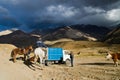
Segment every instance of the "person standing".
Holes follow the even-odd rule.
[[[46,48],[47,46],[43,43],[41,38],[38,38],[38,39],[37,43],[36,41],[37,47],[42,47]]]
[[[73,64],[74,58],[74,56],[71,50],[70,54],[71,62],[71,67],[73,67],[73,66],[74,62]]]

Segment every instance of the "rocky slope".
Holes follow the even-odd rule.
[[[36,42],[37,38],[37,37],[31,35],[20,30],[10,31],[12,30],[4,30],[6,31],[2,31],[0,35],[1,35],[0,38],[0,43],[3,43],[12,44],[18,47],[22,47],[30,45],[32,45]],[[7,33],[6,34],[6,32],[7,32]]]
[[[97,39],[93,37],[86,33],[80,31],[76,29],[70,28],[72,27],[66,26],[68,27],[64,27],[57,30],[51,33],[45,35],[43,38],[49,40],[53,40],[63,38],[67,38],[75,40],[89,40],[96,41]]]
[[[96,25],[70,25],[72,26],[67,26],[51,29],[51,28],[40,30],[36,30],[30,33],[27,33],[20,30],[9,30],[1,31],[0,34],[0,43],[4,43],[13,44],[19,47],[30,45],[35,45],[35,44],[37,40],[38,36],[42,36],[43,41],[46,40],[55,40],[65,38],[76,40],[80,40],[93,41],[101,40],[110,30],[108,28],[95,26]]]
[[[110,32],[106,35],[103,41],[107,42],[112,44],[112,43],[116,44],[120,44],[120,25],[119,25]]]
[[[93,25],[72,25],[70,26],[66,26],[53,29],[49,29],[47,30],[47,34],[44,34],[43,38],[46,40],[46,39],[49,40],[54,40],[62,38],[67,38],[75,40],[92,40],[93,41],[100,40],[111,30],[108,28],[104,27],[100,27]]]

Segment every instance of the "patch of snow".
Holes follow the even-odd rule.
[[[8,30],[4,30],[6,31],[1,31],[0,34],[0,36],[6,35],[12,33],[14,31]]]

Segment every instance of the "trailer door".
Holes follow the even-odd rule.
[[[63,49],[61,48],[48,48],[48,55],[47,53],[48,57],[48,60],[59,61],[59,60],[63,59]]]

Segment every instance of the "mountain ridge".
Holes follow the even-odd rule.
[[[51,28],[46,30],[40,30],[40,31],[38,30],[32,32],[30,33],[36,34],[36,32],[39,36],[41,31],[41,34],[42,35],[44,40],[48,39],[49,40],[63,38],[67,38],[65,37],[70,38],[78,40],[81,40],[80,36],[77,38],[77,37],[78,36],[73,33],[79,34],[83,34],[87,36],[95,38],[99,40],[100,40],[110,31],[112,30],[106,27],[99,26],[93,25],[85,25],[81,24],[83,25],[77,25],[63,26],[52,29]],[[86,36],[81,36],[81,37],[85,37]],[[83,38],[81,39],[85,40]],[[58,34],[60,35],[57,35]],[[70,34],[72,35],[69,35]],[[76,38],[75,37],[76,35]]]
[[[18,47],[24,47],[30,45],[34,45],[35,41],[36,43],[37,37],[33,36],[30,34],[24,32],[20,30],[15,30],[17,31],[13,31],[12,33],[5,35],[0,36],[0,43],[3,43],[12,44]]]
[[[53,28],[46,29],[33,31],[34,32],[27,33],[20,30],[13,30],[13,32],[6,35],[1,35],[0,38],[0,43],[6,43],[13,44],[19,47],[20,46],[35,45],[36,41],[37,41],[38,37],[41,37],[43,41],[48,40],[56,40],[64,38],[66,38],[74,40],[79,40],[94,41],[98,41],[102,39],[110,30],[107,28],[95,26],[92,27],[92,25],[74,25],[70,26],[66,26],[58,27],[53,29]]]
[[[118,24],[116,28],[115,28],[106,35],[103,40],[104,42],[116,44],[120,44],[120,23],[119,26]]]

